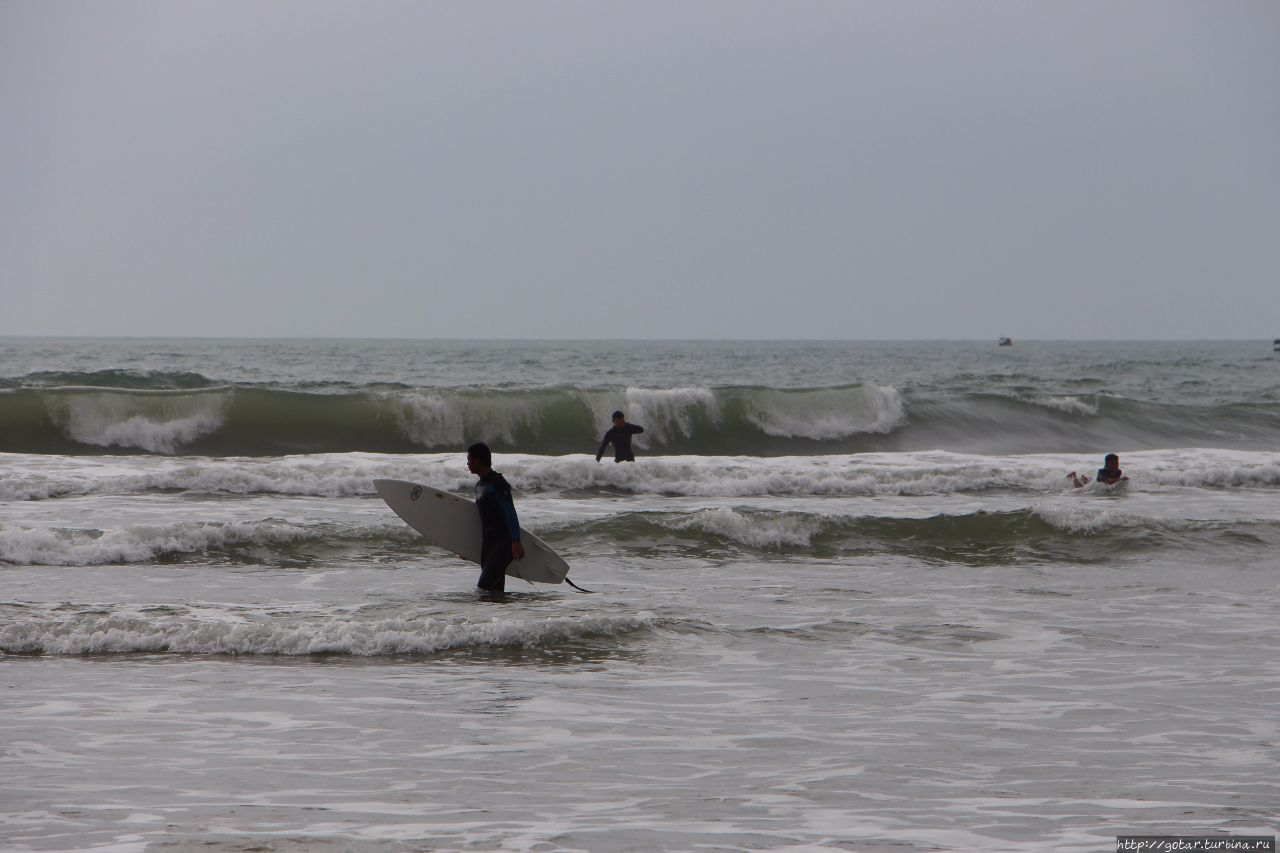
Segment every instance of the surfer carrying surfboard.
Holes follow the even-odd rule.
[[[637,425],[627,423],[622,411],[615,411],[612,415],[613,426],[605,433],[601,444],[596,456],[596,461],[600,462],[607,446],[612,442],[615,450],[615,463],[629,461],[634,462],[635,458],[631,444],[632,435],[642,433],[644,429]]]
[[[482,530],[481,555],[481,573],[476,586],[481,590],[500,597],[505,591],[505,571],[513,560],[522,560],[525,555],[518,518],[515,510],[510,486],[502,475],[492,469],[492,456],[490,448],[481,442],[468,447],[467,458],[468,470],[479,478],[475,488],[475,503],[480,516]]]
[[[1103,484],[1112,485],[1127,479],[1119,465],[1119,458],[1117,454],[1111,453],[1104,456],[1104,467],[1098,470],[1096,476],[1096,481]],[[1067,475],[1077,489],[1086,485],[1091,481],[1088,475],[1079,475],[1074,470]]]

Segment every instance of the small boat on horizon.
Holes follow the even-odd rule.
[[[998,346],[1012,346],[1012,339],[1008,337],[1000,337],[998,341]]]

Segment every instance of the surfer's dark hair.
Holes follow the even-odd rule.
[[[475,460],[479,463],[485,466],[491,466],[492,460],[492,454],[490,449],[485,443],[475,443],[468,448],[467,455]]]
[[[1114,453],[1109,453],[1104,458],[1104,463],[1110,463],[1113,461],[1118,461],[1118,456]]]
[[[624,418],[624,415],[622,411],[614,411],[611,416],[612,419]]]

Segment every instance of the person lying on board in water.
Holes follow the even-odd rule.
[[[1117,454],[1111,453],[1104,456],[1104,467],[1098,470],[1096,476],[1096,482],[1107,485],[1113,485],[1119,482],[1128,480],[1119,466],[1119,458]],[[1088,475],[1079,475],[1073,470],[1067,476],[1077,488],[1087,485],[1091,481]]]
[[[475,500],[482,524],[481,574],[477,583],[478,589],[500,598],[505,591],[505,573],[512,560],[522,560],[525,555],[518,518],[514,506],[510,486],[502,475],[492,469],[492,455],[489,447],[481,442],[468,447],[467,460],[468,470],[479,478],[475,488]]]
[[[634,462],[635,458],[631,445],[632,435],[642,433],[644,429],[637,425],[627,423],[622,411],[615,411],[612,415],[613,426],[605,433],[603,439],[596,456],[596,461],[600,462],[607,446],[612,443],[615,449],[615,463],[629,461]]]

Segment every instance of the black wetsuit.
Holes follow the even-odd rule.
[[[1123,476],[1122,468],[1110,469],[1104,468],[1098,469],[1096,477],[1096,482],[1104,484],[1113,484],[1119,481]]]
[[[605,434],[595,459],[599,462],[607,446],[612,443],[615,449],[615,462],[630,461],[636,461],[631,446],[631,438],[633,434],[643,433],[643,428],[634,424],[624,423],[619,426],[613,426]]]
[[[505,570],[513,560],[512,543],[520,539],[520,528],[511,493],[511,487],[500,473],[491,470],[479,478],[475,488],[475,499],[482,526],[481,574],[477,584],[479,588],[492,593],[503,593],[505,588]]]

